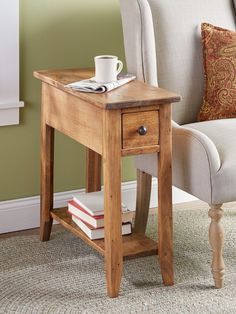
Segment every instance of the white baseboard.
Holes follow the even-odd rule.
[[[39,196],[34,196],[36,197],[31,197],[0,202],[0,234],[10,232],[34,228],[39,227],[40,200]],[[125,204],[130,208],[135,208],[136,192],[136,181],[130,181],[122,183],[122,199]],[[54,196],[54,208],[63,207],[67,206],[67,202],[71,199],[74,193],[85,193],[85,189],[79,189],[70,191],[55,193]],[[196,198],[178,189],[173,188],[173,202],[176,203],[186,202],[196,200]],[[157,207],[157,180],[155,177],[153,180],[150,207]]]

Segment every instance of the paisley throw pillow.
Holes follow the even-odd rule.
[[[236,32],[218,27],[205,23],[201,25],[202,34],[203,56],[204,61],[205,83],[205,91],[203,103],[198,116],[198,121],[213,120],[217,119],[232,118],[236,118]]]

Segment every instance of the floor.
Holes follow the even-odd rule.
[[[0,235],[0,313],[8,314],[17,313],[83,313],[96,314],[111,313],[115,314],[124,313],[163,313],[180,314],[199,313],[214,314],[219,313],[235,314],[236,304],[235,296],[236,286],[236,275],[235,268],[236,252],[235,248],[236,238],[236,203],[224,205],[225,215],[223,222],[226,231],[225,252],[225,261],[227,269],[225,279],[225,287],[221,289],[214,289],[211,271],[211,254],[208,239],[208,229],[210,220],[208,216],[208,205],[201,202],[179,204],[174,206],[175,285],[171,287],[163,287],[159,264],[155,256],[133,259],[125,261],[120,294],[119,298],[113,299],[106,298],[106,285],[103,260],[101,256],[69,232],[64,231],[60,226],[54,225],[51,241],[40,243],[38,235],[39,229],[29,230]],[[156,215],[150,215],[149,223],[147,232],[150,237],[156,238]]]

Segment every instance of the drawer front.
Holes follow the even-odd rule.
[[[147,146],[158,145],[159,139],[159,112],[156,110],[152,111],[138,112],[130,113],[126,113],[122,115],[122,128],[123,132],[122,139],[122,148],[125,149],[139,147]]]

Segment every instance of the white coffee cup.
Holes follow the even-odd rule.
[[[123,65],[122,61],[118,60],[118,56],[108,55],[100,55],[102,56],[97,56],[94,58],[95,62],[95,81],[101,83],[103,83],[112,82],[117,80],[117,76],[122,70],[123,69]]]

